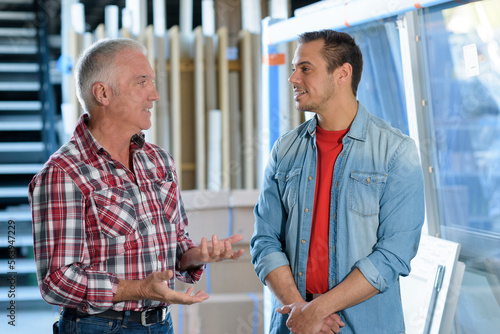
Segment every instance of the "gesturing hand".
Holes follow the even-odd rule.
[[[240,234],[221,240],[219,240],[216,235],[212,236],[212,240],[210,241],[203,237],[199,246],[189,249],[183,256],[180,263],[180,271],[184,271],[191,268],[195,268],[210,262],[218,262],[229,259],[236,260],[240,258],[244,253],[244,249],[241,249],[236,252],[232,251],[232,244],[241,241],[244,237]]]
[[[217,236],[213,235],[211,241],[207,241],[207,238],[203,237],[201,243],[199,247],[200,251],[200,258],[201,262],[205,263],[214,262],[218,262],[230,259],[235,260],[239,259],[244,253],[244,249],[241,249],[236,252],[232,251],[232,244],[236,243],[242,240],[243,238],[242,234],[238,234],[222,240],[219,240]]]
[[[180,292],[170,289],[165,281],[169,280],[173,276],[173,272],[170,269],[169,271],[159,272],[155,272],[145,278],[141,283],[141,292],[145,299],[156,300],[171,304],[180,304],[189,305],[203,302],[210,297],[203,291],[198,291],[195,295],[191,295],[194,289],[193,287],[188,288],[185,293]]]

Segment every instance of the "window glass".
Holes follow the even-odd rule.
[[[363,56],[363,71],[361,81],[358,88],[358,100],[373,114],[382,118],[406,134],[409,132],[408,127],[404,90],[402,66],[399,37],[399,33],[397,29],[397,25],[394,19],[387,19],[389,20],[372,22],[351,28],[345,31],[355,38],[356,42],[359,46]]]
[[[500,49],[500,1],[485,0],[451,8],[425,9],[421,17],[423,25],[421,30],[423,35],[427,93],[430,102],[429,117],[435,156],[435,172],[436,192],[439,199],[441,220],[440,233],[444,238],[458,242],[462,245],[460,260],[467,264],[459,297],[454,329],[455,333],[496,333],[500,327],[500,294],[499,290],[500,256]]]

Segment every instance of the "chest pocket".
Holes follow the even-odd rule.
[[[133,233],[137,228],[137,222],[133,203],[127,191],[122,188],[116,187],[96,191],[91,195],[96,206],[100,229],[102,233],[111,238],[127,235]]]
[[[285,208],[289,210],[295,205],[297,201],[299,181],[301,171],[301,167],[294,167],[288,171],[279,171],[275,173],[275,178],[278,182],[279,191]]]
[[[362,216],[371,216],[379,214],[380,204],[380,197],[388,175],[378,173],[358,172],[352,171],[350,177],[350,198],[349,203],[350,211]]]
[[[177,184],[173,181],[156,180],[154,185],[156,189],[165,214],[167,219],[171,224],[175,224],[178,216],[177,197]]]

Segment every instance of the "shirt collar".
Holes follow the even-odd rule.
[[[367,133],[368,126],[369,114],[365,107],[358,101],[358,109],[356,115],[349,131],[346,135],[354,139],[365,141]],[[317,116],[316,114],[309,122],[309,123],[302,132],[301,136],[308,134],[312,137],[316,136]]]

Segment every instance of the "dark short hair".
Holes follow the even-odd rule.
[[[324,42],[323,55],[328,65],[327,70],[331,73],[337,68],[345,63],[351,64],[352,68],[352,90],[355,96],[356,96],[359,83],[361,79],[363,64],[362,54],[353,37],[346,33],[345,33],[327,29],[319,31],[307,32],[299,35],[298,43],[302,44],[322,39]]]

